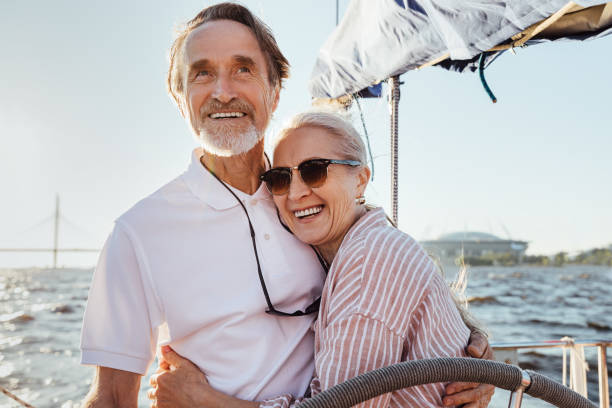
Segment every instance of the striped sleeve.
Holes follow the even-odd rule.
[[[408,336],[411,342],[409,359],[419,359],[437,357],[466,357],[465,350],[470,332],[463,322],[455,304],[452,299],[449,290],[441,276],[437,274],[432,277],[426,296],[415,313],[413,321],[410,327]]]
[[[298,397],[297,399],[293,396],[289,394],[285,394],[280,396],[279,396],[269,400],[264,401],[259,404],[259,408],[292,408],[297,406],[303,399]]]
[[[401,361],[403,339],[392,332],[382,322],[357,313],[353,313],[344,316],[325,328],[321,336],[320,351],[315,363],[322,391],[365,372]],[[392,394],[386,394],[356,406],[360,407],[387,407]]]
[[[259,406],[261,408],[292,408],[297,406],[301,402],[306,398],[297,398],[289,394],[283,394],[283,395],[261,402]],[[320,384],[319,379],[315,377],[311,382],[310,387],[310,391],[313,396],[320,392]]]
[[[410,341],[406,360],[414,360],[438,357],[466,357],[465,348],[470,332],[463,322],[451,297],[449,291],[442,278],[436,273],[431,280],[427,293],[414,316],[413,323],[410,327],[408,337]],[[420,406],[428,406],[441,407],[445,384],[441,383],[434,383],[411,388],[395,395],[400,403],[399,407],[415,398],[422,401]]]

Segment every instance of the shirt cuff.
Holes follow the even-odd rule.
[[[90,365],[106,367],[136,373],[141,375],[145,375],[149,366],[151,361],[123,354],[99,350],[86,349],[82,349],[81,354],[81,364],[86,365]]]

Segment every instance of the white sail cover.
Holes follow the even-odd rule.
[[[568,0],[518,0],[504,1],[482,0],[352,0],[341,22],[322,47],[314,68],[309,86],[312,97],[333,98],[354,93],[383,80],[440,59],[448,58],[443,65],[447,68],[461,71],[480,54],[520,33],[531,26],[554,15],[562,10],[569,14],[590,7],[600,5],[593,18],[579,27],[577,23],[564,23],[574,28],[548,36],[542,35],[534,37],[527,44],[562,38],[579,39],[595,38],[612,33],[612,3],[606,5],[603,1],[583,0],[568,4]],[[489,62],[494,58],[495,53],[487,54]]]

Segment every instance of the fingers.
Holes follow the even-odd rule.
[[[494,360],[494,354],[492,348],[491,348],[489,343],[487,341],[487,346],[485,351],[482,356],[483,359],[492,360]]]
[[[480,331],[476,330],[471,333],[468,344],[467,351],[470,356],[474,358],[482,358],[486,351],[489,346],[487,339]]]
[[[161,347],[162,359],[170,365],[175,367],[179,367],[186,363],[190,363],[190,361],[182,357],[177,353],[170,347],[170,346],[166,345]]]
[[[156,387],[157,385],[157,374],[152,374],[149,380],[149,384],[153,387]]]
[[[451,396],[447,396],[443,397],[443,402],[444,406],[452,406],[464,404],[473,402],[478,400],[479,395],[475,395],[476,393],[473,388],[469,390],[454,394]]]
[[[481,393],[480,404],[472,403],[474,406],[474,408],[487,408],[493,397],[493,395],[495,392],[495,387],[489,384],[480,384],[479,386],[482,391]],[[469,404],[466,408],[470,408]]]
[[[162,359],[162,360],[159,361],[158,370],[165,371],[170,371],[170,365],[167,361]]]
[[[467,350],[468,353],[471,357],[483,359],[493,359],[493,352],[488,341],[486,334],[479,330],[475,328],[471,333]]]
[[[470,343],[467,348],[467,352],[469,356],[474,358],[492,360],[493,358],[493,351],[489,346],[487,342],[485,347],[478,345],[473,345]]]
[[[157,396],[157,390],[156,388],[152,388],[148,390],[147,391],[147,397],[151,400],[155,400]]]
[[[455,394],[443,397],[443,402],[445,406],[468,404],[466,408],[486,408],[494,392],[494,386],[486,384],[481,384],[474,388],[468,389]]]
[[[450,395],[470,389],[476,388],[480,385],[479,383],[465,382],[452,382],[454,383],[449,383],[445,388],[445,394],[450,396]]]

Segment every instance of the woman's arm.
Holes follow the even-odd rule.
[[[333,386],[363,373],[399,362],[402,358],[404,339],[391,331],[383,322],[358,313],[351,313],[340,317],[321,330],[320,335],[320,348],[317,353],[315,363],[317,375],[321,390],[325,390]],[[392,394],[385,394],[358,405],[360,407],[388,407]],[[409,402],[406,406],[412,406]]]
[[[317,350],[315,363],[317,375],[310,384],[311,392],[313,396],[331,387],[363,373],[401,361],[402,356],[403,338],[392,333],[383,323],[360,314],[346,312],[318,333],[320,343]],[[304,398],[297,399],[290,395],[284,395],[263,402],[259,407],[266,408],[292,408],[301,402]],[[358,405],[358,407],[386,407],[390,404],[391,394],[386,394]],[[416,405],[407,404],[406,406],[421,406],[416,400]]]

